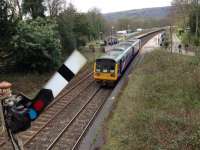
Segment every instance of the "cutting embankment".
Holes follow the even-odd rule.
[[[176,54],[171,54],[162,50],[157,50],[153,52],[146,54],[143,61],[132,73],[129,77],[129,81],[124,91],[120,95],[117,102],[116,107],[107,124],[106,133],[106,143],[103,147],[104,150],[116,150],[155,149],[200,149],[200,60],[196,57],[184,56]]]

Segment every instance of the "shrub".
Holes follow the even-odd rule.
[[[107,144],[102,148],[105,150],[156,150],[160,149],[173,150],[196,150],[200,148],[200,127],[199,129],[200,121],[199,117],[200,111],[200,95],[199,91],[200,87],[200,73],[199,64],[191,63],[195,57],[178,55],[176,54],[171,54],[165,51],[158,50],[151,53],[146,54],[142,62],[135,68],[133,73],[129,75],[129,80],[127,86],[117,100],[117,106],[108,124],[107,137]]]
[[[58,35],[56,31],[57,27],[57,24],[53,21],[51,21],[47,19],[37,18],[36,20],[20,21],[17,26],[17,34],[13,37],[12,41],[13,49],[15,54],[13,57],[17,65],[17,68],[21,71],[38,71],[40,72],[47,71],[54,68],[59,65],[60,57],[61,57],[60,52],[60,41],[58,37]]]
[[[182,42],[185,44],[186,44],[190,43],[191,39],[191,35],[188,33],[184,33],[186,34],[183,34],[182,38]]]

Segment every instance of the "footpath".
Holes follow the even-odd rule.
[[[186,49],[183,44],[182,44],[180,39],[179,39],[175,33],[174,33],[172,37],[173,37],[172,52],[174,53],[178,53],[183,55],[194,56],[195,56],[195,53],[190,50],[190,48],[188,48]],[[181,48],[180,46],[181,44]]]

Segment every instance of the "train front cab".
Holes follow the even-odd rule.
[[[95,81],[96,81],[101,84],[99,85],[106,86],[114,86],[116,82],[118,79],[119,66],[118,65],[114,60],[110,59],[97,59],[94,65],[94,77]]]

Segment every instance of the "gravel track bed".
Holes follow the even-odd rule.
[[[27,140],[28,140],[50,120],[51,120],[52,116],[54,116],[56,112],[57,112],[63,108],[64,106],[70,102],[70,100],[76,97],[76,95],[85,90],[93,81],[92,76],[90,76],[87,80],[83,81],[80,85],[71,91],[67,90],[63,90],[63,94],[56,98],[55,102],[52,106],[45,110],[45,112],[41,114],[37,121],[33,122],[31,128],[24,132],[21,132],[21,133],[17,135],[22,139],[23,143],[27,142]],[[78,82],[83,78],[90,72],[89,69],[85,71],[84,71],[78,75],[77,76],[72,82],[74,83],[67,86],[65,89],[70,89],[74,84]],[[10,141],[5,144],[5,137],[1,136],[0,137],[0,144],[1,148],[0,149],[10,149],[11,147]],[[68,92],[70,92],[66,95],[63,95],[67,93]]]
[[[89,68],[85,68],[87,69],[81,70],[81,72],[77,74],[78,75],[74,77],[69,83],[63,91],[61,91],[61,92],[57,97],[56,99],[58,99],[64,95],[65,95],[65,93],[69,91],[71,87],[72,87],[78,82],[92,72]]]
[[[86,89],[81,93],[77,93],[77,94],[76,100],[75,98],[72,103],[65,108],[62,113],[61,113],[54,119],[38,134],[29,144],[25,145],[24,149],[31,149],[36,150],[46,149],[48,146],[54,139],[60,131],[64,128],[66,124],[70,122],[70,121],[77,112],[84,104],[86,99],[88,99],[93,92],[98,88],[98,86],[95,82],[91,84],[91,86]],[[71,97],[66,97],[64,98],[68,99]]]
[[[110,89],[101,89],[88,105],[86,107],[83,111],[75,120],[69,127],[66,132],[64,132],[62,136],[54,146],[52,149],[55,150],[59,150],[63,149],[67,150],[71,150],[82,133],[87,125],[90,121],[94,114],[102,104],[107,99],[110,94],[112,90]]]

